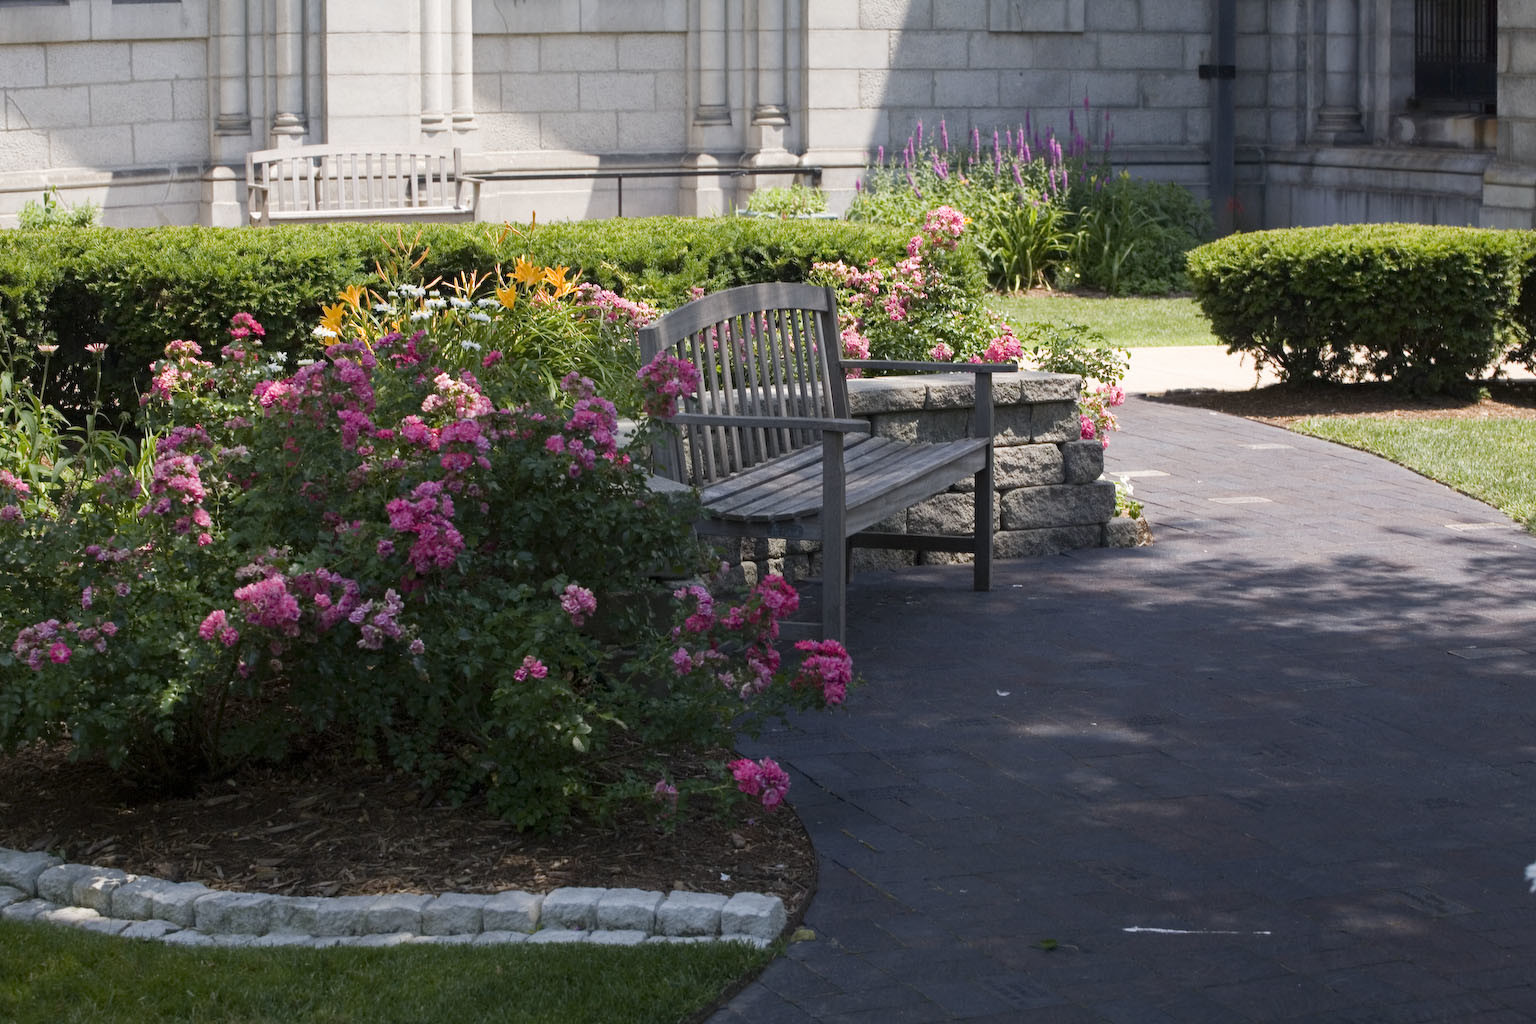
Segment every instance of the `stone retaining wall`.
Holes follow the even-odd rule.
[[[1081,440],[1077,404],[1082,379],[1073,375],[1023,371],[994,377],[995,483],[994,553],[997,558],[1017,558],[1099,546],[1132,546],[1146,542],[1145,530],[1134,521],[1114,518],[1115,486],[1103,478],[1103,447],[1098,440]],[[850,380],[850,412],[871,421],[876,435],[909,441],[941,441],[966,437],[974,408],[973,375],[956,373]],[[973,481],[969,478],[877,526],[881,531],[967,534],[973,531]],[[738,557],[749,580],[765,573],[780,573],[792,580],[819,573],[818,547],[814,541],[743,541]],[[855,549],[854,570],[972,561],[966,554]]]

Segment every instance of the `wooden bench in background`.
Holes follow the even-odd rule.
[[[325,144],[250,152],[245,160],[250,225],[269,226],[279,223],[313,223],[366,220],[387,221],[474,221],[482,180],[463,173],[461,150],[357,149]]]
[[[697,487],[706,512],[698,531],[713,536],[820,540],[823,553],[821,636],[841,640],[845,636],[847,562],[853,546],[974,553],[974,588],[990,590],[993,506],[992,373],[1015,371],[1016,365],[842,360],[835,291],[810,285],[779,283],[741,286],[701,297],[641,329],[639,339],[643,364],[664,350],[695,365],[702,380],[699,397],[683,402],[668,443],[656,454],[658,475]],[[845,370],[854,369],[906,372],[974,372],[976,403],[969,437],[954,441],[911,443],[870,435],[870,423],[849,417]],[[871,528],[893,514],[944,491],[967,475],[974,476],[975,533],[967,536],[875,532]]]

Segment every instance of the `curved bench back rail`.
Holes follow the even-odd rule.
[[[706,516],[696,525],[701,533],[729,536],[820,540],[823,570],[821,636],[842,639],[846,624],[845,582],[852,545],[966,552],[975,555],[974,585],[979,591],[990,588],[993,490],[991,373],[1015,370],[1012,364],[964,364],[842,360],[835,291],[794,282],[744,285],[702,297],[641,328],[639,341],[644,365],[664,351],[695,366],[701,380],[698,397],[684,400],[668,437],[654,453],[659,474],[698,488]],[[849,417],[846,372],[853,368],[897,372],[974,372],[977,404],[970,437],[954,441],[910,443],[870,435],[870,423]],[[892,515],[944,491],[967,475],[974,475],[976,528],[971,536],[898,534],[871,529]]]

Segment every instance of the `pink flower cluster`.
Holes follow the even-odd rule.
[[[211,517],[202,504],[208,493],[199,473],[206,457],[200,452],[187,453],[187,448],[210,448],[212,441],[202,427],[176,427],[166,436],[158,440],[149,491],[152,500],[140,510],[140,516],[168,516],[174,512],[181,512],[171,525],[176,534],[187,535],[195,526],[198,530],[196,541],[200,547],[211,543]]]
[[[780,656],[773,642],[780,634],[779,621],[798,609],[799,594],[782,576],[770,575],[759,582],[742,605],[730,607],[724,615],[716,616],[714,598],[702,583],[675,590],[673,597],[681,602],[693,599],[695,608],[673,632],[673,638],[686,641],[670,657],[678,676],[684,676],[703,666],[711,666],[725,659],[722,649],[722,637],[713,634],[718,627],[740,636],[732,639],[733,648],[746,639],[741,655],[746,664],[746,678],[738,679],[733,671],[719,672],[718,679],[722,685],[737,691],[743,701],[769,688],[780,665]],[[685,643],[691,636],[694,647],[691,651]]]
[[[830,706],[841,705],[845,701],[847,688],[852,682],[852,661],[846,649],[835,639],[818,641],[800,641],[794,646],[805,655],[790,685],[795,688],[820,688],[825,703]]]
[[[415,539],[408,555],[409,562],[418,573],[425,573],[435,568],[445,568],[453,565],[464,546],[464,539],[453,523],[454,504],[443,483],[438,481],[424,481],[414,488],[409,498],[395,498],[386,504],[390,527],[398,533],[415,535]]]
[[[211,643],[216,640],[227,648],[238,642],[241,633],[229,623],[225,609],[215,609],[204,618],[199,627],[198,634],[202,639]]]
[[[0,469],[0,489],[7,491],[17,499],[24,498],[30,494],[30,488],[28,484],[7,471]],[[22,512],[20,506],[13,500],[0,505],[0,521],[7,522],[14,522],[22,519]]]
[[[729,767],[739,791],[749,796],[758,797],[765,808],[771,810],[782,803],[790,784],[789,776],[773,759],[765,757],[755,762],[744,757],[731,762]]]
[[[1117,419],[1109,410],[1122,405],[1125,399],[1125,393],[1119,385],[1105,384],[1079,399],[1080,438],[1084,440],[1098,438],[1103,447],[1108,447],[1108,433],[1119,429]]]
[[[288,590],[288,579],[280,572],[263,566],[264,578],[234,590],[234,598],[244,606],[243,613],[246,621],[252,625],[275,631],[289,637],[298,636],[302,611],[298,598]]]
[[[923,227],[923,233],[931,243],[937,246],[952,250],[957,246],[966,224],[966,217],[959,211],[945,204],[927,212]]]
[[[146,403],[152,399],[170,401],[176,391],[189,389],[200,379],[206,380],[201,371],[212,369],[212,364],[196,357],[202,356],[202,348],[194,340],[176,340],[167,344],[164,351],[166,358],[150,366],[153,373],[149,390],[141,399],[141,403]]]
[[[12,653],[33,671],[40,671],[46,663],[62,665],[69,663],[74,652],[69,643],[88,645],[100,655],[107,651],[107,640],[117,634],[118,626],[110,621],[102,621],[94,625],[88,625],[73,621],[62,622],[57,619],[50,619],[21,629],[12,645]]]
[[[573,583],[566,586],[560,598],[561,607],[569,617],[573,626],[579,627],[583,625],[589,616],[595,613],[597,605],[593,592]]]
[[[576,479],[584,472],[594,468],[599,458],[607,462],[628,465],[629,457],[619,452],[617,411],[611,402],[596,395],[593,381],[573,372],[561,380],[560,386],[563,391],[576,396],[571,416],[564,424],[562,434],[551,434],[545,441],[546,451],[569,458],[567,473],[571,479]]]
[[[616,324],[628,329],[637,329],[650,323],[660,316],[660,311],[647,303],[633,301],[591,283],[585,283],[577,288],[578,302],[598,314],[605,321]]]
[[[699,372],[694,365],[664,350],[638,372],[637,377],[641,382],[643,407],[647,415],[662,418],[669,418],[677,414],[679,397],[697,395],[700,382]]]
[[[1014,334],[1011,326],[1004,324],[999,335],[991,339],[981,356],[976,358],[974,362],[995,363],[1018,362],[1023,356],[1022,345]]]
[[[526,681],[530,678],[542,679],[548,676],[548,668],[539,659],[529,654],[523,660],[521,664],[513,673],[514,679],[520,682]]]

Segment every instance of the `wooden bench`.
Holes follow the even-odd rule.
[[[355,149],[326,144],[249,152],[245,161],[250,225],[265,226],[286,222],[385,221],[474,221],[482,180],[462,172],[462,150]]]
[[[853,546],[973,553],[975,590],[990,590],[993,509],[992,374],[1017,369],[1013,364],[964,364],[842,359],[834,290],[810,285],[781,283],[742,286],[702,297],[666,315],[638,332],[644,365],[665,350],[695,366],[701,377],[699,397],[685,401],[670,422],[676,427],[655,454],[658,475],[697,487],[706,513],[697,526],[701,533],[741,538],[813,539],[821,542],[823,565],[821,636],[840,640],[845,636],[847,567]],[[871,423],[850,417],[845,373],[853,368],[907,372],[972,372],[975,376],[975,409],[969,437],[951,441],[911,443],[870,435]],[[928,535],[878,532],[870,529],[893,514],[944,491],[966,476],[974,476],[975,531],[970,535]]]

